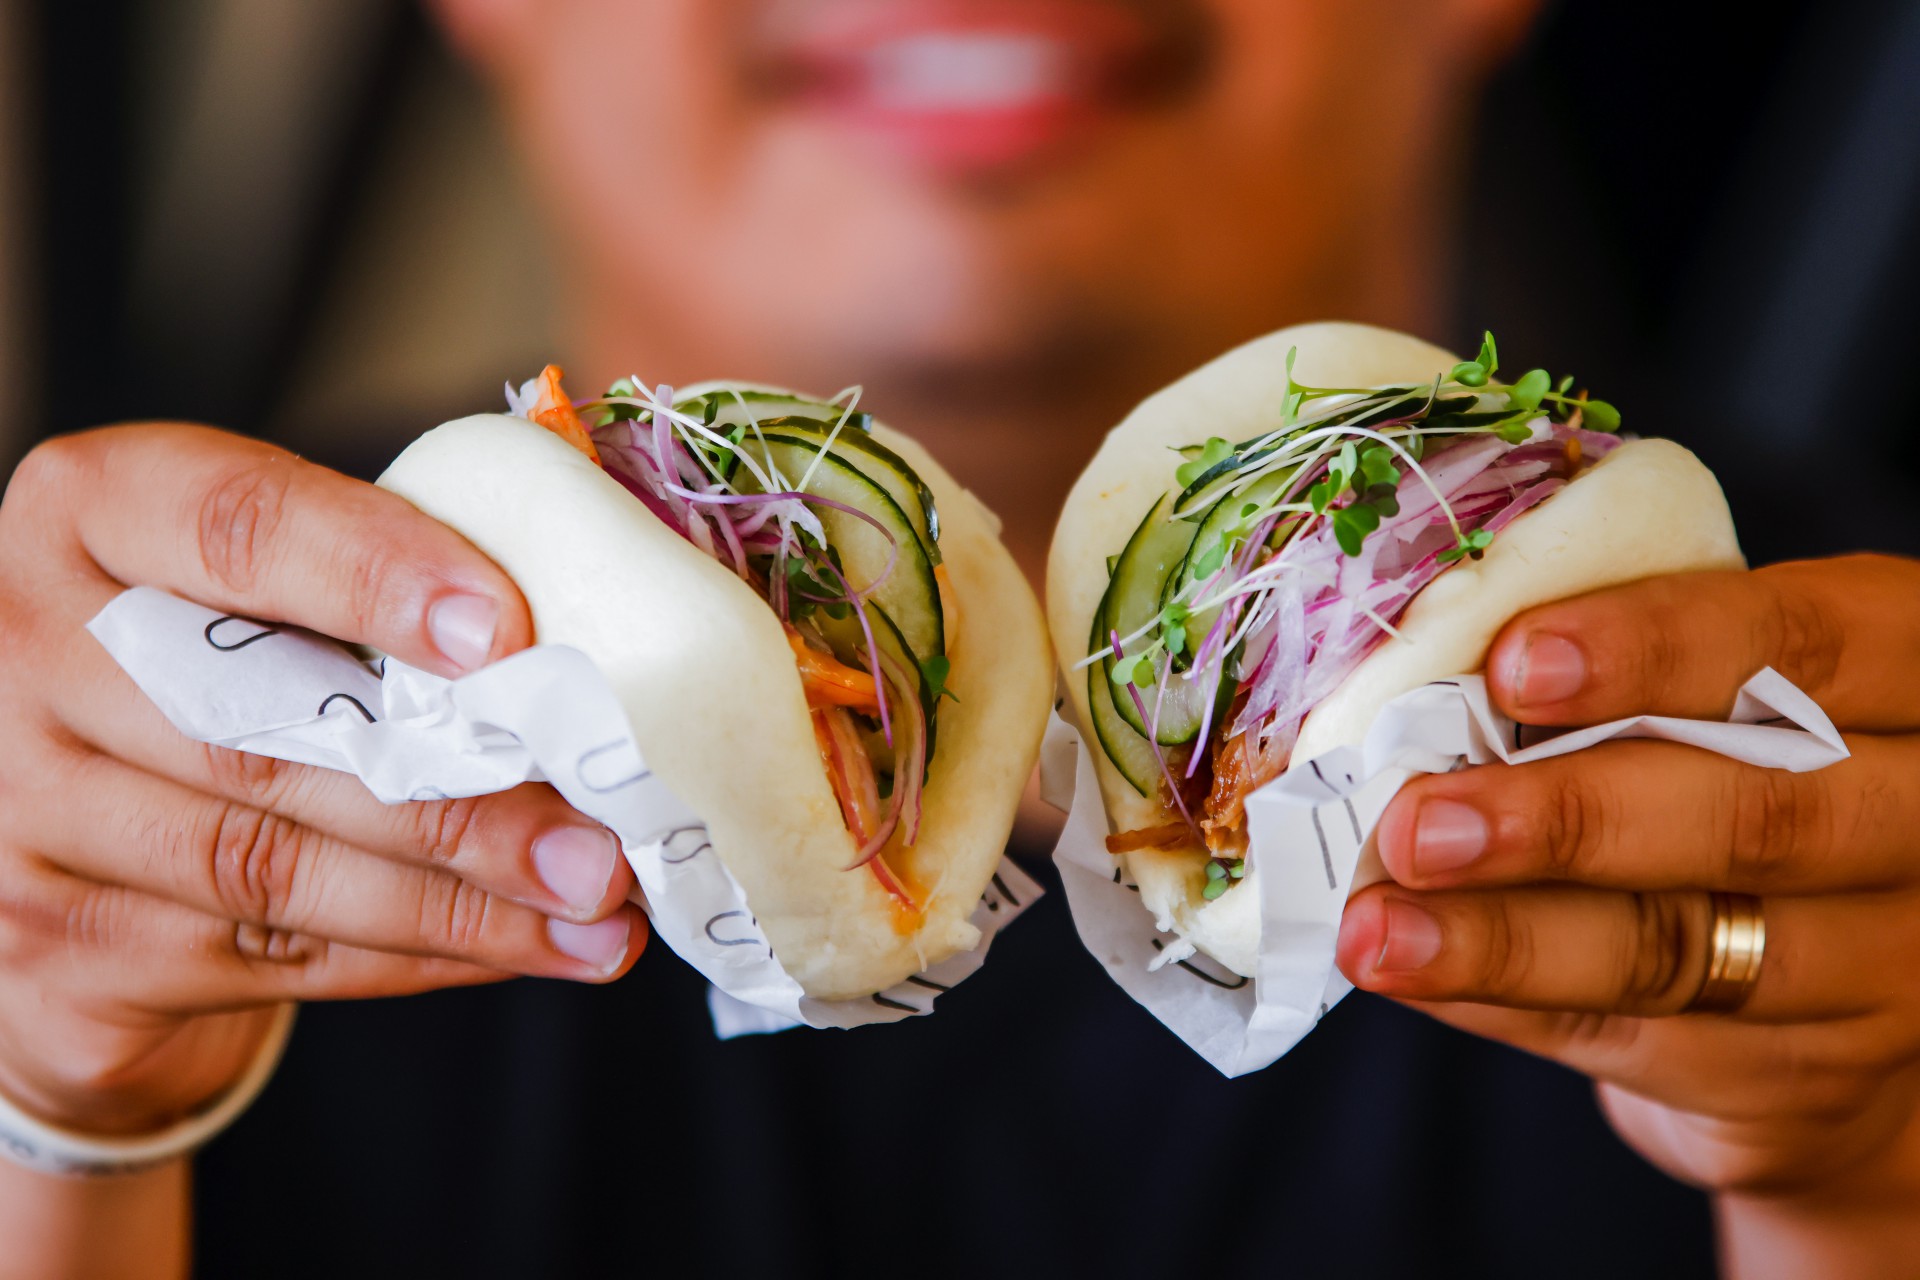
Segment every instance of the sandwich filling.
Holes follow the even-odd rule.
[[[1286,397],[1271,431],[1235,444],[1219,437],[1183,448],[1174,479],[1109,566],[1109,584],[1094,617],[1086,667],[1091,720],[1104,752],[1133,789],[1160,802],[1164,821],[1108,837],[1109,851],[1186,850],[1206,860],[1206,899],[1222,897],[1246,876],[1246,797],[1285,770],[1306,716],[1388,637],[1414,595],[1453,565],[1482,556],[1498,533],[1618,446],[1619,413],[1536,368],[1512,383],[1497,381],[1498,349],[1488,333],[1479,354],[1426,383],[1375,387],[1312,387],[1293,381],[1290,351]]]
[[[895,872],[885,856],[889,846],[912,847],[919,833],[922,790],[934,755],[939,707],[946,691],[958,605],[939,554],[939,522],[930,491],[906,462],[871,435],[871,415],[857,412],[858,388],[826,402],[745,386],[709,384],[676,398],[673,389],[624,378],[597,399],[575,402],[564,393],[561,369],[551,366],[506,397],[515,414],[546,427],[602,468],[667,526],[741,578],[782,620],[808,705],[822,764],[857,852],[847,870],[868,869],[909,918],[918,916],[926,895]]]

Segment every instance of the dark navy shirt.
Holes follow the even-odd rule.
[[[1368,995],[1353,995],[1277,1066],[1233,1082],[1223,1079],[1116,988],[1077,941],[1056,883],[1052,893],[997,940],[986,968],[942,999],[933,1016],[847,1032],[801,1030],[722,1043],[711,1035],[700,977],[657,942],[627,978],[604,989],[533,980],[404,1000],[306,1008],[284,1067],[256,1108],[200,1158],[199,1271],[207,1277],[852,1276],[1256,1276],[1697,1277],[1712,1274],[1707,1202],[1635,1158],[1606,1128],[1583,1078]]]

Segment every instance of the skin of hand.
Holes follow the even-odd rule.
[[[14,474],[0,509],[0,736],[9,748],[0,779],[0,1091],[48,1121],[89,1133],[152,1132],[224,1091],[251,1060],[277,1003],[397,995],[528,974],[603,983],[626,971],[646,942],[645,916],[626,901],[633,882],[612,835],[539,784],[476,799],[382,806],[351,776],[206,746],[184,739],[82,628],[125,585],[155,585],[227,612],[291,623],[372,647],[453,677],[530,644],[533,627],[515,586],[471,544],[388,493],[301,461],[279,449],[196,426],[115,427],[54,440],[32,453]]]
[[[1368,888],[1348,903],[1339,943],[1340,968],[1360,987],[1405,1001],[1446,1022],[1564,1063],[1594,1078],[1608,1120],[1632,1147],[1666,1172],[1716,1193],[1726,1262],[1739,1275],[1900,1274],[1920,1252],[1920,900],[1920,692],[1911,669],[1920,652],[1920,563],[1861,555],[1739,572],[1680,575],[1614,588],[1528,611],[1502,630],[1486,663],[1491,692],[1504,712],[1530,725],[1583,726],[1641,713],[1723,719],[1746,678],[1770,665],[1814,697],[1845,735],[1852,758],[1804,775],[1757,768],[1675,743],[1620,740],[1554,760],[1423,777],[1408,785],[1383,815],[1377,842],[1393,881]],[[1766,911],[1765,959],[1749,1001],[1733,1015],[1685,1014],[1709,963],[1710,890],[1759,895]]]

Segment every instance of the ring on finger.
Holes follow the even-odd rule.
[[[1700,987],[1684,1010],[1690,1013],[1733,1013],[1747,1002],[1758,980],[1764,955],[1766,936],[1764,909],[1760,898],[1745,894],[1715,892],[1710,895],[1712,913],[1708,967]]]

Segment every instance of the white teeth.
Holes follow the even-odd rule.
[[[902,111],[970,111],[1017,108],[1058,97],[1066,91],[1070,61],[1068,51],[1056,40],[1027,34],[939,32],[907,36],[878,45],[868,52],[869,91],[876,106]]]

